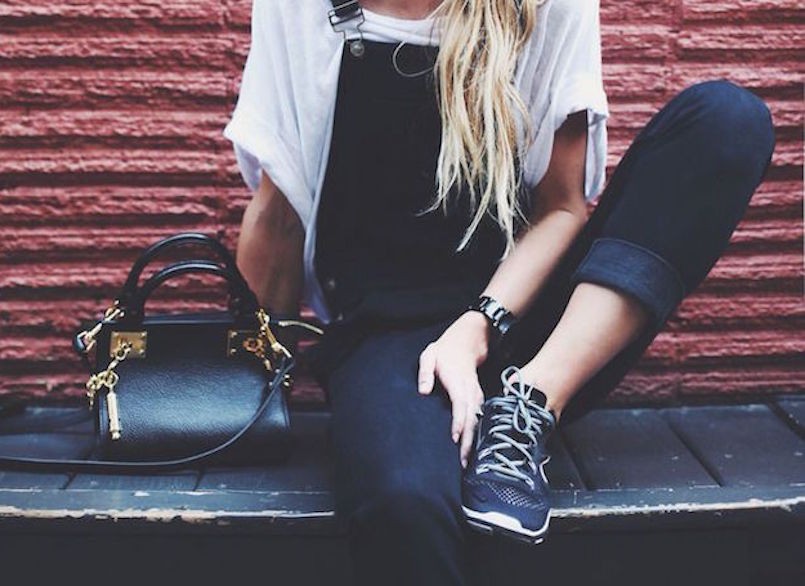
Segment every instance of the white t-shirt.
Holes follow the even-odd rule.
[[[251,190],[258,189],[261,167],[286,197],[299,216],[306,232],[304,248],[304,301],[324,324],[333,319],[314,269],[316,212],[327,164],[342,51],[345,46],[342,33],[334,32],[326,14],[332,7],[330,0],[253,0],[251,42],[236,107],[223,135],[232,141],[242,177]],[[536,138],[527,151],[522,167],[527,187],[535,186],[545,174],[551,155],[554,133],[571,112],[588,110],[588,136],[584,198],[593,200],[603,187],[606,160],[608,104],[602,81],[598,0],[549,0],[538,9],[535,29],[519,58],[514,81],[529,111]],[[364,8],[365,21],[361,28],[364,39],[438,46],[440,20],[432,17],[417,20],[401,19],[378,14]]]

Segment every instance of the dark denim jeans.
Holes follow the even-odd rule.
[[[730,82],[718,80],[693,85],[671,99],[640,133],[616,169],[585,228],[572,245],[527,315],[510,331],[506,341],[478,371],[489,395],[499,388],[499,371],[508,364],[522,364],[532,357],[556,325],[576,282],[591,281],[622,291],[641,301],[652,317],[644,332],[585,384],[565,410],[560,424],[581,415],[615,386],[642,355],[680,301],[701,282],[725,249],[768,165],[775,142],[769,110],[759,98]],[[460,503],[461,472],[457,447],[450,438],[451,405],[443,392],[420,397],[416,387],[419,354],[428,343],[436,339],[452,320],[409,327],[380,328],[363,337],[324,381],[333,413],[331,434],[336,470],[336,505],[338,514],[348,519],[355,574],[359,584],[451,585],[467,583],[466,528]]]

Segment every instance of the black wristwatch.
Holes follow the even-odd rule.
[[[486,317],[492,329],[493,335],[493,344],[497,345],[511,326],[518,320],[511,312],[495,299],[486,295],[481,295],[479,298],[468,306],[467,310],[479,311]]]

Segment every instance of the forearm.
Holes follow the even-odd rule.
[[[549,167],[533,193],[533,204],[528,226],[517,237],[514,248],[500,264],[482,294],[488,295],[498,301],[519,319],[535,300],[546,281],[587,221],[588,214],[584,196],[584,167],[587,129],[586,112],[581,111],[571,115],[556,133]],[[477,312],[468,312],[465,319],[474,321],[482,328]]]
[[[497,299],[516,316],[521,317],[540,292],[548,276],[556,266],[586,222],[586,216],[579,211],[557,209],[546,213],[537,221],[531,224],[528,229],[517,241],[513,250],[500,264],[483,293]]]
[[[296,214],[282,194],[264,175],[261,186],[248,205],[244,213],[237,250],[237,264],[250,286],[257,296],[261,306],[283,314],[298,314],[303,281],[303,258],[304,230]]]

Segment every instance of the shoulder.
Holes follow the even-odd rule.
[[[332,3],[328,0],[294,0],[294,2],[289,2],[286,0],[252,0],[252,12],[262,18],[276,18],[290,21],[291,19],[299,21],[312,15],[326,19],[328,11],[332,9]]]
[[[292,3],[285,0],[252,0],[251,31],[253,37],[259,37],[263,46],[267,48],[283,46],[285,51],[297,51],[309,45],[318,45],[327,40],[326,33],[330,28],[327,12],[333,6],[329,0],[296,0]]]
[[[525,49],[533,56],[563,61],[567,53],[575,51],[580,47],[591,47],[600,45],[599,0],[547,0],[537,6],[535,25]]]
[[[586,26],[597,21],[599,17],[600,4],[599,0],[547,0],[537,8],[537,19],[544,19],[549,32],[558,28],[568,30]]]

